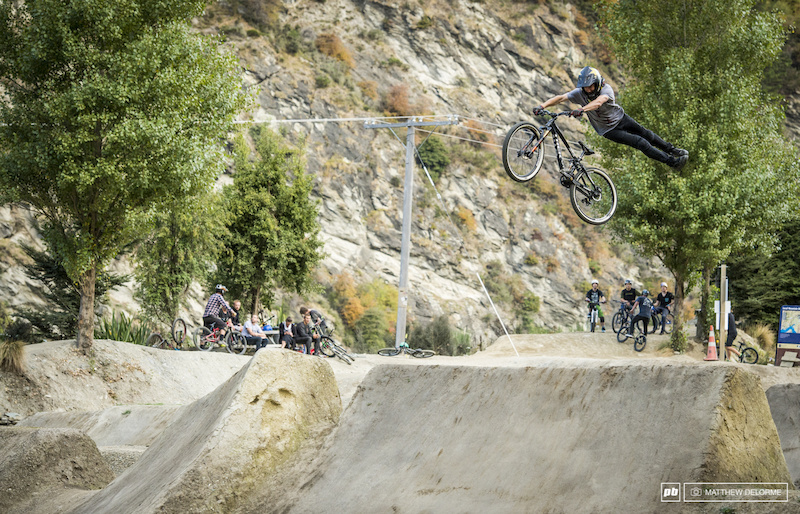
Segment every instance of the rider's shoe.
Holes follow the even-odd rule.
[[[678,157],[684,155],[688,157],[689,153],[687,150],[675,147],[673,147],[669,152],[672,156]]]
[[[670,156],[667,162],[668,165],[677,171],[681,170],[684,167],[688,160],[688,155],[681,155],[676,157],[674,156]]]
[[[605,333],[606,330],[604,326],[602,327],[601,328],[601,332]]]

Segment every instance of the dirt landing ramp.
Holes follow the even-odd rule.
[[[136,463],[103,490],[75,509],[75,512],[150,513],[231,512],[266,484],[275,467],[290,457],[307,436],[321,429],[330,429],[337,423],[341,410],[341,402],[332,369],[324,360],[285,351],[261,351],[240,371],[210,394],[183,409],[179,416],[149,448]]]
[[[114,475],[105,462],[93,441],[82,432],[72,429],[37,429],[31,428],[3,427],[0,431],[0,503],[0,512],[15,512],[18,505],[49,495],[52,491],[66,487],[74,489],[100,489],[113,480]]]
[[[682,511],[687,505],[661,504],[659,487],[661,482],[791,482],[766,399],[757,377],[732,366],[705,367],[638,363],[614,365],[554,366],[549,367],[499,368],[388,365],[374,368],[365,379],[318,462],[318,476],[277,504],[263,505],[263,511],[324,512],[640,512]]]
[[[789,471],[796,484],[800,484],[800,384],[779,384],[768,389],[766,393],[773,419],[779,433],[782,447]]]

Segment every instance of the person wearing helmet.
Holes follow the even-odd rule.
[[[665,328],[667,320],[667,316],[671,311],[672,305],[674,301],[674,297],[673,293],[667,291],[668,287],[666,282],[661,282],[661,291],[658,295],[655,304],[655,312],[662,313],[662,324],[660,334],[665,334]]]
[[[591,316],[591,312],[594,307],[597,306],[599,319],[601,324],[601,331],[605,333],[604,320],[604,316],[602,310],[599,305],[606,302],[604,293],[599,290],[599,282],[596,279],[592,281],[591,289],[586,293],[585,301],[589,303],[589,316]]]
[[[571,116],[578,118],[585,112],[596,133],[615,142],[627,145],[639,150],[650,158],[666,164],[678,171],[687,163],[689,152],[665,141],[655,133],[645,128],[624,112],[623,108],[616,103],[614,93],[610,85],[606,84],[598,69],[587,66],[582,69],[578,77],[576,88],[567,93],[552,97],[533,110],[533,114],[540,115],[547,107],[569,101],[582,107],[571,112]]]
[[[630,279],[626,279],[624,284],[624,288],[621,292],[621,300],[623,305],[626,309],[630,310],[637,296],[637,292],[632,286],[632,282]]]
[[[631,315],[637,306],[639,307],[639,311],[637,315],[633,317],[628,329],[629,335],[633,335],[634,326],[640,321],[643,323],[643,334],[647,335],[649,321],[652,314],[652,302],[649,298],[649,291],[645,288],[639,297],[635,301],[631,310]]]
[[[228,288],[221,284],[217,284],[214,295],[213,293],[208,301],[203,314],[203,325],[212,329],[216,327],[220,328],[224,336],[226,323],[219,316],[220,310],[224,308],[233,315],[238,315],[225,300],[224,295]]]

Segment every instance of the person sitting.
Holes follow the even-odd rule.
[[[320,335],[312,330],[314,326],[311,321],[311,315],[307,312],[303,317],[303,323],[297,325],[297,333],[296,342],[300,344],[304,344],[307,350],[306,353],[311,353],[311,346],[313,341],[313,350],[315,355],[319,356],[321,355],[320,348]]]
[[[327,334],[327,325],[322,315],[318,311],[302,306],[299,311],[302,317],[307,313],[311,316],[311,321],[314,325],[320,327]]]
[[[291,350],[295,350],[295,330],[291,317],[287,317],[284,322],[280,323],[279,328],[279,336],[281,348],[286,348]]]
[[[223,308],[227,311],[234,311],[227,303],[224,298],[224,294],[228,290],[223,284],[216,284],[215,293],[211,295],[208,301],[203,314],[203,324],[211,329],[219,328],[221,336],[225,334],[226,322],[220,318],[220,312]]]
[[[256,351],[261,348],[265,347],[267,343],[267,335],[264,333],[259,324],[258,315],[254,313],[251,315],[249,320],[244,323],[242,334],[246,340],[246,344],[256,346]]]

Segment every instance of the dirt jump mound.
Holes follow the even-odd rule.
[[[646,512],[662,509],[659,486],[663,482],[791,482],[767,401],[757,377],[733,367],[703,367],[639,363],[614,365],[499,368],[395,365],[378,367],[369,372],[319,459],[318,477],[278,503],[263,508],[296,512]]]

